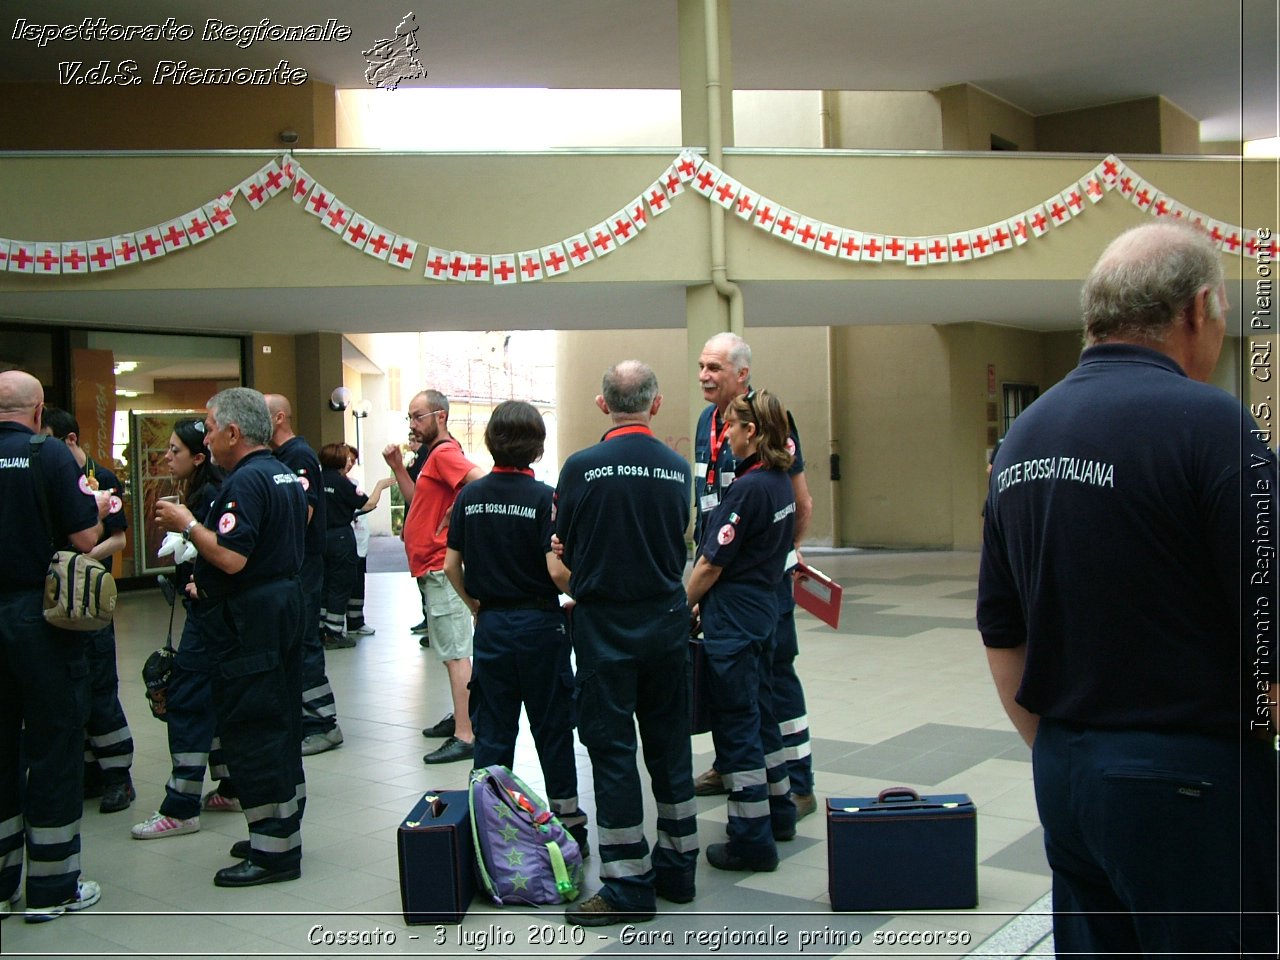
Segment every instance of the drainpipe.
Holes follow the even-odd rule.
[[[838,547],[842,545],[842,530],[840,453],[838,433],[838,405],[836,349],[837,345],[834,327],[828,326],[826,330],[827,370],[828,379],[827,392],[827,412],[830,429],[829,456],[831,491],[832,545]],[[824,89],[820,94],[820,144],[823,149],[832,147],[832,122],[836,93]]]
[[[706,50],[706,78],[708,121],[708,156],[711,162],[723,170],[723,147],[719,47],[718,0],[703,0]],[[711,280],[718,294],[728,300],[730,332],[745,337],[743,299],[741,288],[727,278],[725,231],[725,218],[727,211],[715,204],[710,202],[710,252]]]

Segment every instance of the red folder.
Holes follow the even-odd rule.
[[[796,603],[834,629],[838,629],[843,593],[843,587],[828,576],[804,563],[796,565],[793,591]]]

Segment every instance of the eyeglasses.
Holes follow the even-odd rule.
[[[439,410],[432,411],[422,412],[410,414],[406,418],[406,422],[413,424],[444,412]]]

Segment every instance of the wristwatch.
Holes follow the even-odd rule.
[[[190,541],[192,531],[199,525],[199,521],[193,518],[184,529],[182,533],[183,539],[187,541]]]

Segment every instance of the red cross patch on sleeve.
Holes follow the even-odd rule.
[[[730,543],[734,540],[736,532],[733,524],[726,524],[718,530],[717,538],[719,545],[726,545]]]
[[[218,524],[218,529],[220,534],[227,534],[234,530],[237,522],[236,517],[233,513],[228,512],[223,514],[220,518]]]

